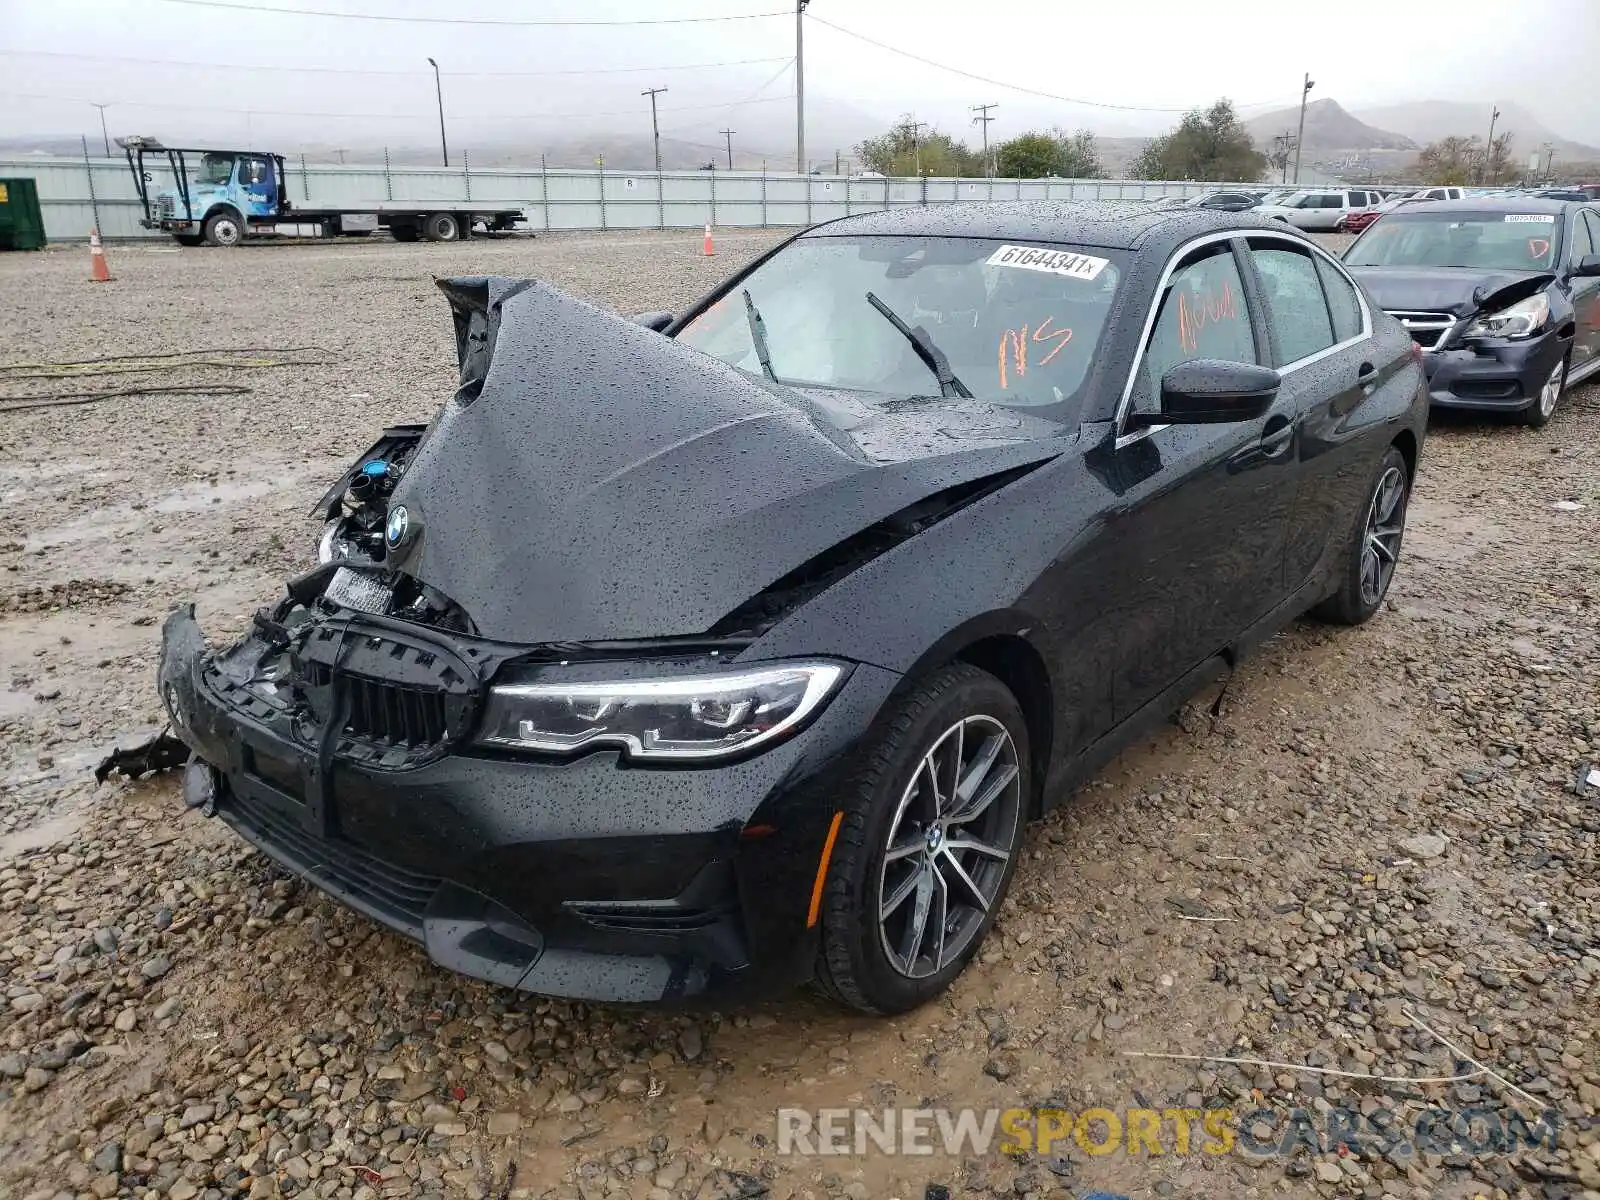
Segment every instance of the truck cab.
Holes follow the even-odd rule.
[[[285,194],[282,156],[266,152],[244,150],[167,148],[147,138],[122,140],[147,210],[142,226],[171,233],[183,244],[237,245],[256,226],[270,226],[286,217],[291,207]],[[172,185],[150,194],[155,175],[146,165],[146,157],[154,153],[164,154]]]

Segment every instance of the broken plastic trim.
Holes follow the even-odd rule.
[[[132,780],[147,774],[163,772],[182,765],[189,760],[191,752],[188,746],[170,733],[169,729],[164,729],[154,737],[128,749],[116,748],[96,767],[94,774],[97,782],[104,782],[114,774]]]
[[[709,637],[759,636],[784,616],[841,579],[919,533],[1053,461],[1052,457],[948,488],[896,512],[804,562],[720,619],[708,633]]]

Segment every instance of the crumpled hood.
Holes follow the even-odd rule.
[[[1061,427],[980,404],[938,406],[924,416],[917,436],[906,435],[904,411],[842,431],[819,402],[767,384],[659,334],[533,281],[475,277],[439,281],[454,312],[462,383],[425,434],[389,504],[406,509],[411,531],[389,562],[460,603],[484,637],[534,643],[690,636],[704,632],[764,587],[851,535],[938,491],[1052,457],[1062,449]]]
[[[1489,271],[1472,268],[1448,267],[1350,267],[1351,272],[1382,309],[1390,311],[1443,312],[1462,318],[1472,316],[1480,311],[1495,311],[1542,290],[1554,280],[1550,272]]]

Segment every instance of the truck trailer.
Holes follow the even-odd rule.
[[[140,226],[169,233],[182,245],[236,246],[247,238],[278,235],[280,225],[312,225],[315,236],[366,235],[385,228],[396,241],[453,241],[470,237],[475,229],[486,233],[516,230],[526,219],[522,208],[454,201],[410,202],[387,201],[353,207],[297,206],[287,196],[283,155],[264,151],[167,147],[151,137],[117,138],[126,155],[144,213]],[[162,156],[176,183],[169,189],[153,191],[155,177],[146,162],[146,156]]]

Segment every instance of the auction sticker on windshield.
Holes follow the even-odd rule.
[[[1094,280],[1108,264],[1109,260],[1071,251],[1062,251],[1015,245],[1001,245],[986,261],[986,265],[1025,269],[1057,274],[1085,280]]]
[[[1555,222],[1555,216],[1551,214],[1509,214],[1504,217],[1505,223],[1527,223],[1550,224]]]

